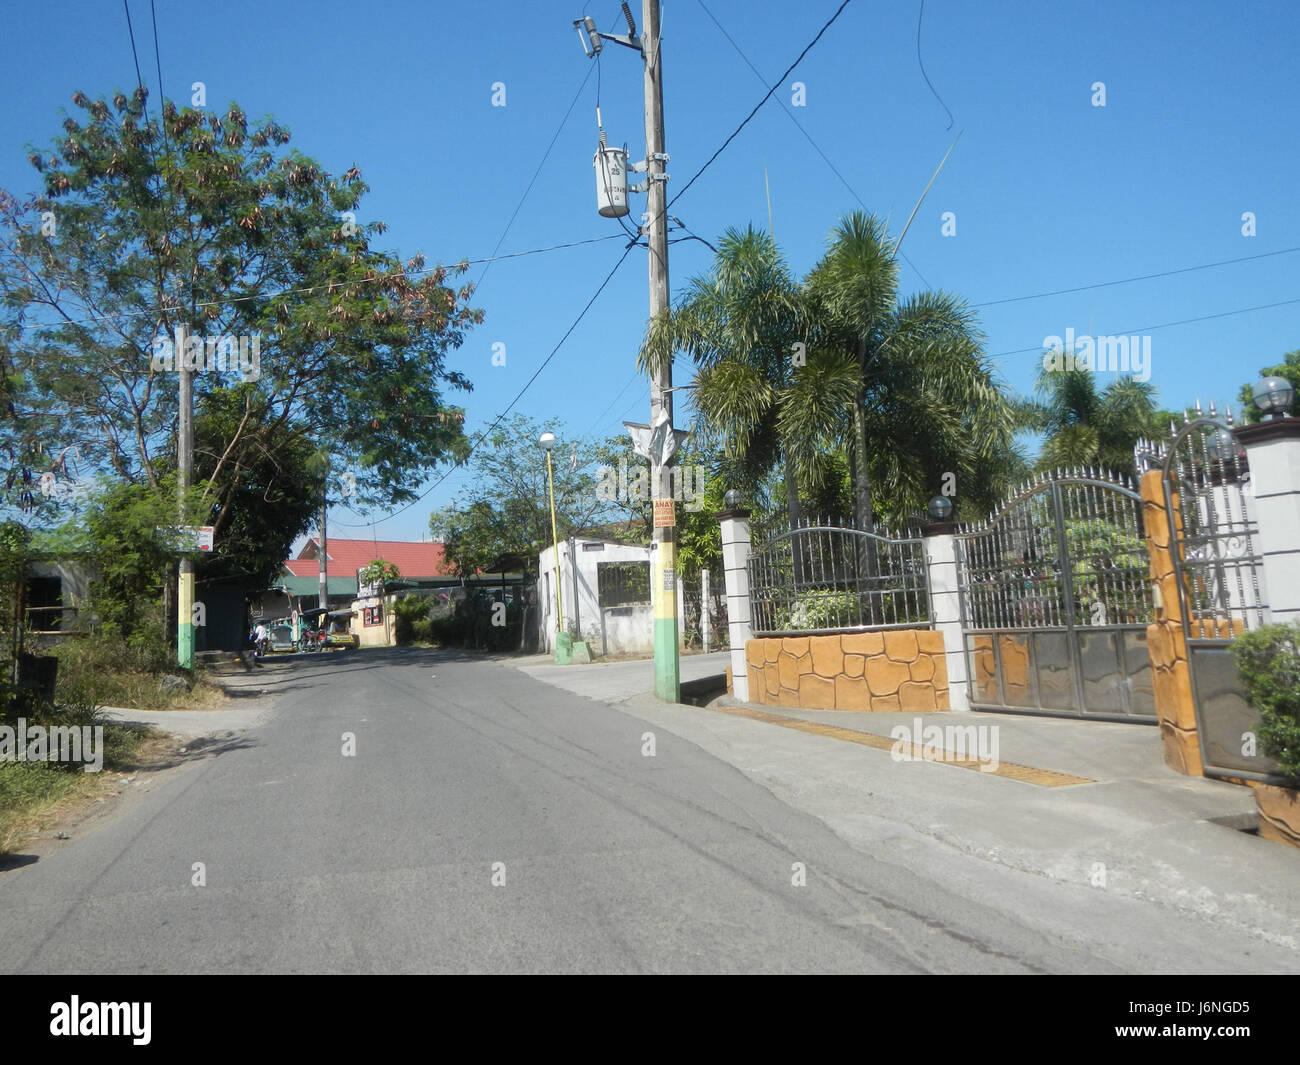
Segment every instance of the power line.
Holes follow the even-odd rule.
[[[286,289],[265,293],[260,292],[221,300],[205,301],[195,304],[195,308],[226,306],[257,299],[269,300],[284,296],[312,293],[324,289],[341,288],[345,285],[374,283],[397,278],[413,278],[451,267],[463,267],[519,258],[617,239],[624,239],[624,234],[610,234],[604,236],[569,242],[529,250],[435,266],[419,270],[401,270],[348,282],[335,281],[320,285]],[[59,324],[82,324],[114,321],[137,317],[154,316],[159,313],[186,309],[178,306],[166,306],[157,311],[141,311],[79,319],[65,319]],[[44,326],[35,324],[21,326],[22,329],[35,330]]]
[[[799,120],[784,100],[779,100],[783,111],[862,209],[869,212],[870,209],[846,178]],[[718,19],[702,0],[697,0],[698,5],[712,21],[728,42],[761,83],[766,84],[762,74]],[[900,250],[899,255],[929,289],[933,287],[911,260]]]
[[[916,39],[918,64],[923,77],[930,90],[949,116],[949,123],[947,129],[950,130],[955,120],[951,111],[935,89],[925,70],[921,53],[921,27],[924,8],[924,0],[921,0],[918,16],[918,22]]]
[[[1300,298],[1296,298],[1258,306],[1243,308],[1166,323],[1129,328],[1115,333],[1097,334],[1107,336],[1125,336],[1150,332],[1161,329],[1222,318],[1300,303]],[[1001,352],[989,357],[995,359],[1013,355],[1044,351],[1043,345]]]
[[[365,523],[372,527],[396,517],[420,503],[437,488],[454,472],[466,464],[479,444],[490,435],[528,390],[581,322],[627,258],[635,244],[628,244],[624,249],[623,253],[575,319],[533,374],[511,401],[487,429],[480,432],[472,443],[466,455],[451,467],[417,498],[399,509],[374,522]],[[349,523],[334,523],[349,527],[366,527]]]
[[[1134,282],[1168,277],[1216,267],[1257,260],[1300,251],[1299,246],[1259,254],[1144,275],[1034,294],[971,304],[975,308],[993,306],[1078,292],[1125,284]]]
[[[122,0],[127,22],[134,64],[137,77],[137,84],[141,89],[145,88],[140,68],[129,8],[128,0]],[[149,120],[146,89],[146,98],[144,102],[144,111],[147,124]]]
[[[785,79],[799,64],[846,8],[852,0],[843,0],[836,11],[794,61],[771,86],[759,102],[739,125],[704,164],[666,204],[665,211],[675,203],[716,160],[752,119],[777,89],[783,84]]]

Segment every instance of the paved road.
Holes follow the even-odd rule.
[[[953,851],[938,855],[902,827],[885,826],[868,845],[853,847],[719,758],[635,715],[549,686],[507,665],[412,649],[362,652],[276,663],[251,682],[275,701],[256,727],[206,747],[93,829],[39,859],[0,874],[0,971],[77,973],[547,971],[654,972],[736,971],[971,972],[993,973],[1212,970],[1266,967],[1294,955],[1186,924],[1157,907],[1019,873]],[[205,863],[206,886],[192,886],[195,862]],[[804,863],[807,886],[793,885],[793,863]],[[642,755],[646,731],[655,732],[655,756]],[[343,756],[344,733],[355,734],[356,755]]]

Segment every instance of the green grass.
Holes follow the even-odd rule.
[[[56,805],[66,799],[91,796],[104,789],[102,773],[86,773],[81,764],[5,761],[0,761],[0,855],[6,854],[40,824]],[[0,715],[0,723],[15,727],[18,716],[26,718],[28,728],[38,725],[48,728],[55,725],[103,727],[103,770],[111,771],[131,767],[133,758],[149,733],[136,727],[106,721],[94,705],[79,703],[56,708],[24,708],[20,711],[14,705]]]
[[[172,660],[169,651],[143,647],[125,640],[106,637],[87,637],[67,640],[52,651],[59,659],[56,698],[60,701],[149,710],[163,710],[210,706],[224,697],[221,689],[199,674],[191,674],[192,688],[172,691],[159,687],[162,676],[185,675]]]

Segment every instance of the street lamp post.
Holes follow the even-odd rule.
[[[553,540],[555,586],[556,596],[556,633],[554,655],[557,663],[566,664],[571,660],[571,646],[568,634],[564,629],[558,538],[554,496],[552,452],[555,442],[555,435],[548,431],[539,436],[539,443],[546,453],[549,500]]]

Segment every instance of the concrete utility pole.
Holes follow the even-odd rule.
[[[188,364],[188,343],[174,354],[179,372],[178,457],[178,473],[180,525],[187,528],[188,520],[185,503],[192,479],[193,463],[193,391],[192,372]],[[177,607],[178,635],[177,660],[180,668],[191,669],[194,665],[195,644],[193,619],[195,596],[195,562],[188,542],[183,542],[179,566]]]
[[[649,244],[649,312],[652,319],[670,307],[669,290],[663,89],[659,0],[643,0],[642,8],[646,145],[648,225],[644,227]],[[680,691],[680,667],[678,647],[678,610],[675,554],[676,538],[676,517],[670,480],[671,468],[663,463],[663,455],[652,449],[651,465],[655,544],[652,578],[655,590],[654,631],[656,695],[663,700],[678,702]],[[667,418],[668,438],[672,439],[672,368],[670,359],[654,373],[651,382],[651,426],[661,417]]]
[[[328,593],[327,589],[328,575],[327,544],[327,517],[329,472],[327,463],[323,483],[324,487],[321,510],[319,531],[318,562],[319,583],[318,588],[318,607],[323,610],[328,609]],[[326,619],[322,618],[322,627],[327,628]]]

